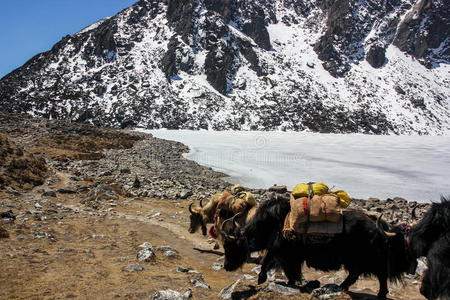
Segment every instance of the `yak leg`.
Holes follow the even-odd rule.
[[[340,287],[346,291],[348,291],[349,287],[354,284],[357,280],[360,274],[359,272],[349,271],[349,273],[346,279],[341,283]]]
[[[267,273],[270,269],[274,267],[275,261],[275,259],[273,253],[274,252],[268,251],[266,255],[262,258],[261,263],[261,268],[260,272],[258,276],[258,284],[260,284],[264,283],[267,279]]]
[[[283,269],[284,273],[288,279],[288,285],[295,285],[296,281],[301,281],[302,279],[302,274],[301,269],[302,265],[302,261],[298,260],[299,259],[286,260],[282,259],[284,260],[280,260],[280,264],[282,269]]]
[[[385,275],[377,275],[377,276],[379,283],[379,291],[377,295],[379,299],[386,299],[386,297],[389,291],[388,292],[387,280],[387,276]]]
[[[220,246],[218,242],[216,241],[213,247],[214,250],[216,250],[220,248]]]

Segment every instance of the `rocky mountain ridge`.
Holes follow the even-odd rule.
[[[307,130],[325,132],[337,132],[445,134],[450,130],[449,27],[449,0],[349,0],[319,1],[289,0],[253,1],[172,0],[168,1],[142,0],[112,17],[104,19],[71,36],[66,36],[49,51],[38,55],[0,80],[0,104],[3,111],[27,113],[48,118],[64,119],[118,127],[138,126],[148,128],[167,128],[255,130]]]

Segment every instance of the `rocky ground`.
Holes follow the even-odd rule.
[[[279,271],[272,274],[270,282],[263,285],[256,284],[257,266],[249,264],[237,272],[228,273],[223,270],[221,256],[209,253],[200,253],[192,248],[212,249],[211,242],[199,234],[188,234],[187,229],[189,221],[187,207],[191,200],[204,199],[230,185],[223,179],[224,175],[181,157],[188,147],[176,142],[160,140],[140,133],[113,130],[57,121],[38,120],[16,115],[0,114],[0,261],[2,268],[0,275],[0,299],[56,299],[67,298],[90,299],[186,299],[190,297],[196,299],[322,299],[321,290],[311,291],[319,285],[328,285],[328,299],[373,299],[378,287],[375,279],[367,278],[359,280],[348,294],[332,289],[345,278],[345,271],[327,273],[305,269],[304,276],[309,282],[298,290],[282,286],[283,276]],[[428,204],[418,204],[399,198],[383,200],[354,200],[352,207],[383,213],[386,220],[393,222],[411,222],[411,209],[418,205],[416,212],[419,217],[426,209]],[[404,284],[390,285],[390,299],[424,299],[419,295],[420,275],[405,278]],[[253,190],[259,200],[269,199],[275,193],[285,194],[286,190],[281,186],[265,190]]]

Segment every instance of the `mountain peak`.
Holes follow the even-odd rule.
[[[140,126],[148,128],[168,128],[256,130],[308,130],[324,132],[406,133],[437,134],[448,132],[450,128],[449,82],[448,77],[450,51],[449,40],[448,0],[421,0],[416,3],[406,0],[378,0],[356,1],[350,0],[320,1],[290,0],[253,1],[173,0],[166,1],[142,0],[112,17],[103,19],[76,34],[65,37],[49,51],[38,55],[0,80],[0,103],[5,111],[26,113],[49,118],[62,118],[111,126]]]

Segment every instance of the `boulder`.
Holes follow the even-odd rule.
[[[137,257],[138,261],[152,262],[153,264],[156,260],[156,256],[154,252],[150,249],[146,248],[138,252]]]
[[[383,66],[386,62],[386,58],[385,54],[386,50],[382,45],[375,44],[377,45],[372,45],[369,49],[366,55],[366,59],[371,66],[375,68],[379,68]]]

